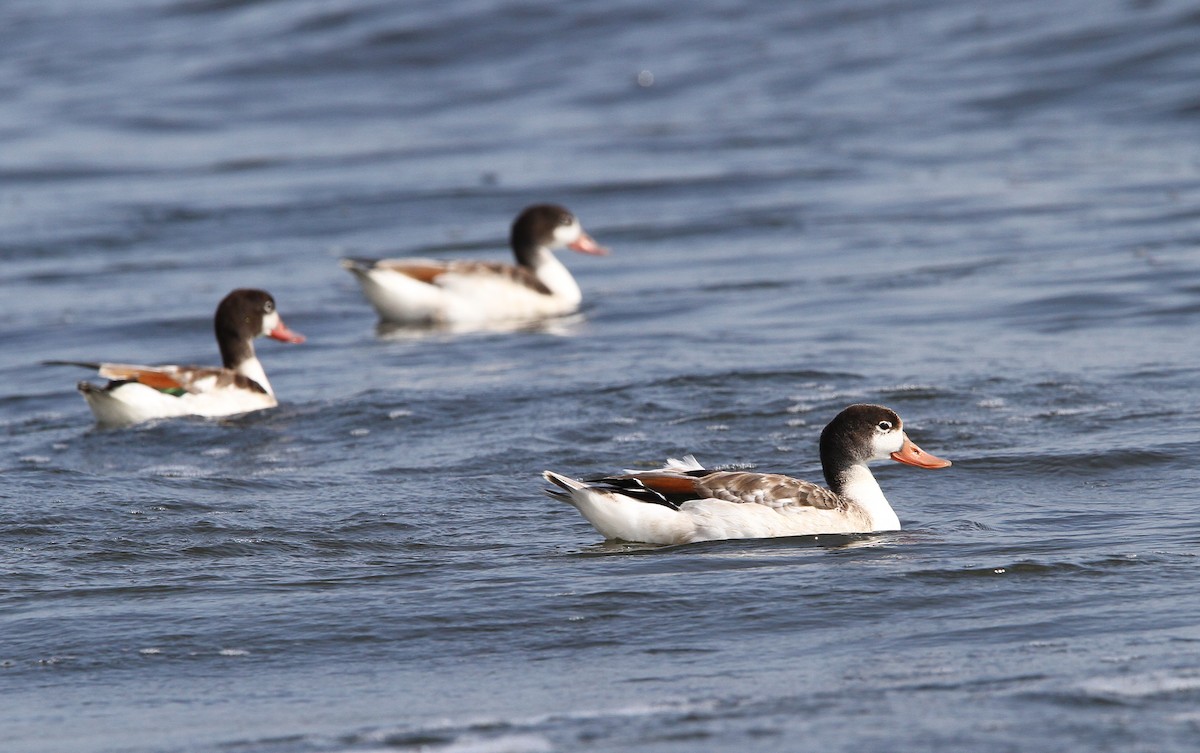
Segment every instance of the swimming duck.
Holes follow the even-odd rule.
[[[75,365],[96,370],[99,376],[111,380],[102,386],[82,380],[77,386],[100,424],[127,425],[158,418],[190,415],[210,417],[234,415],[277,406],[275,394],[255,353],[253,339],[263,336],[290,343],[302,343],[305,337],[285,327],[273,298],[267,291],[252,289],[235,289],[219,303],[214,316],[214,328],[223,363],[222,367],[167,365],[152,366],[101,362],[52,361],[47,364]]]
[[[525,208],[512,224],[510,239],[516,265],[482,261],[448,261],[414,258],[372,260],[344,259],[340,263],[357,278],[365,295],[385,323],[409,325],[485,325],[489,323],[540,319],[574,313],[582,299],[581,291],[568,269],[554,256],[554,251],[565,247],[585,254],[602,255],[609,253],[585,232],[576,217],[564,207],[543,203]]]
[[[867,465],[871,461],[889,459],[922,468],[944,468],[952,463],[923,451],[906,436],[901,419],[891,408],[858,403],[843,410],[821,431],[820,458],[827,487],[781,474],[707,470],[690,456],[653,471],[633,472],[582,481],[547,470],[542,477],[559,488],[546,493],[575,507],[606,539],[657,544],[676,544],[719,539],[750,538],[900,530],[900,523]]]

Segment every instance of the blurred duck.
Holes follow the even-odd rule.
[[[114,363],[65,361],[47,361],[48,364],[75,365],[96,370],[99,376],[111,380],[103,386],[81,381],[77,386],[100,424],[127,425],[158,418],[192,415],[210,417],[234,415],[277,406],[275,394],[255,353],[253,340],[261,336],[292,343],[302,343],[305,337],[285,327],[270,293],[255,289],[235,289],[220,302],[214,315],[214,328],[224,367],[207,367],[170,365],[150,366]]]
[[[371,260],[343,259],[341,264],[355,276],[383,322],[406,325],[486,325],[490,323],[537,320],[572,313],[581,305],[581,290],[566,267],[556,258],[554,251],[565,247],[585,254],[602,255],[609,253],[585,232],[576,217],[562,206],[544,204],[527,207],[513,222],[510,239],[516,265],[481,261],[445,261],[417,258]]]

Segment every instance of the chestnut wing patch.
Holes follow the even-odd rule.
[[[137,382],[166,393],[179,396],[233,388],[266,394],[266,390],[255,381],[230,369],[213,367],[173,366],[154,367],[124,364],[99,364],[98,375],[116,382]]]
[[[677,510],[682,503],[707,496],[698,490],[696,476],[689,474],[647,472],[592,479],[587,479],[586,483],[593,484],[612,490],[641,501],[663,505]],[[709,471],[697,471],[699,475]]]
[[[403,274],[416,280],[428,284],[433,284],[438,277],[447,271],[447,265],[433,260],[412,260],[404,261],[382,260],[374,264],[376,269],[386,270]]]
[[[99,364],[98,375],[116,382],[138,382],[154,389],[166,392],[187,391],[185,384],[172,373],[173,369],[163,369],[154,367],[123,364],[106,364]]]
[[[236,388],[266,394],[266,389],[250,378],[226,368],[183,366],[149,366],[129,364],[53,360],[42,362],[46,365],[63,365],[78,366],[95,370],[100,376],[110,380],[109,389],[121,383],[136,382],[168,394],[178,396],[201,393],[217,389]]]

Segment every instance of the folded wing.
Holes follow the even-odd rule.
[[[610,489],[639,500],[678,509],[686,502],[694,500],[716,499],[734,503],[760,505],[776,509],[791,507],[807,507],[825,510],[842,509],[846,502],[832,491],[816,484],[779,474],[757,473],[742,471],[714,471],[702,469],[679,471],[663,469],[587,480],[587,484]]]

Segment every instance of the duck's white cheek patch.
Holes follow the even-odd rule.
[[[563,225],[556,228],[554,235],[558,245],[568,245],[578,240],[582,232],[582,228],[577,220],[568,225]]]
[[[279,326],[280,318],[279,313],[274,311],[269,314],[265,315],[263,319],[263,324],[261,333],[264,337],[268,335]]]
[[[883,434],[876,433],[872,443],[873,449],[873,456],[878,459],[889,458],[891,454],[900,450],[904,442],[904,433],[899,430],[893,430]]]

